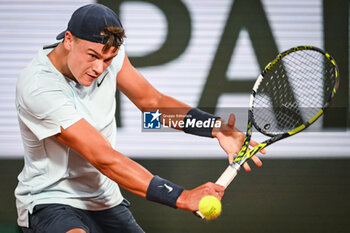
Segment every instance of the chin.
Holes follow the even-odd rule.
[[[77,79],[78,83],[81,85],[86,87],[91,86],[91,85],[95,80],[96,79],[88,78],[89,79],[83,78],[85,79]]]
[[[81,82],[80,84],[83,86],[88,87],[92,85],[93,81],[91,82]]]

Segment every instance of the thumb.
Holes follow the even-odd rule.
[[[231,113],[229,117],[229,119],[227,125],[232,128],[234,128],[235,122],[236,118],[235,120],[235,115]]]

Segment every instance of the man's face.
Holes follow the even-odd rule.
[[[118,54],[119,48],[112,47],[106,51],[103,51],[104,44],[97,43],[79,39],[73,37],[67,58],[67,65],[70,72],[74,79],[79,83],[84,86],[90,86],[104,71],[111,63],[113,58]]]

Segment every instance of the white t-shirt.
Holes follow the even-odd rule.
[[[34,206],[40,204],[56,203],[65,204],[78,208],[89,210],[102,210],[120,204],[123,199],[117,184],[101,173],[83,157],[58,141],[53,135],[60,133],[60,127],[67,128],[83,118],[105,136],[113,146],[115,145],[116,133],[115,111],[116,107],[115,95],[116,89],[116,77],[122,66],[125,55],[124,46],[121,46],[117,55],[109,66],[91,86],[85,87],[62,75],[53,65],[47,56],[53,48],[40,50],[36,57],[31,62],[21,73],[17,83],[16,102],[19,123],[24,149],[24,167],[18,178],[19,182],[15,192],[19,226],[28,227],[28,211],[32,213]]]

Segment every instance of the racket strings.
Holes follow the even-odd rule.
[[[290,53],[282,58],[269,69],[266,73],[256,92],[252,108],[255,125],[264,133],[274,135],[287,132],[301,125],[312,118],[325,104],[331,97],[336,82],[335,67],[322,53],[314,50],[298,50]]]

